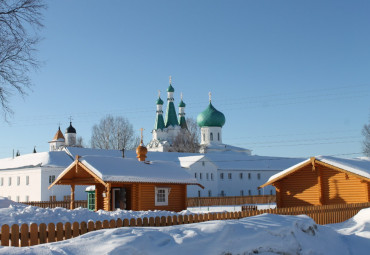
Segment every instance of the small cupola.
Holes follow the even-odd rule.
[[[70,122],[70,126],[67,128],[65,133],[72,133],[76,134],[76,129],[72,126],[72,122]]]
[[[138,160],[141,161],[145,161],[147,152],[147,148],[144,146],[143,141],[143,128],[141,128],[141,140],[140,145],[136,148],[136,152]]]

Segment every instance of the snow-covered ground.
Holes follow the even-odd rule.
[[[237,220],[217,221],[210,221],[201,223],[158,228],[150,227],[141,228],[137,227],[130,228],[107,229],[91,232],[70,240],[24,248],[0,247],[0,254],[136,254],[173,254],[180,255],[187,254],[281,254],[326,254],[330,255],[351,254],[370,254],[370,208],[361,211],[353,218],[343,223],[323,226],[315,224],[313,220],[306,216],[286,216],[266,214]],[[34,222],[35,218],[48,219],[53,219],[53,222],[75,221],[84,215],[89,218],[112,216],[118,212],[80,213],[86,209],[67,210],[61,209],[43,209],[26,206],[21,205],[0,199],[0,217],[0,222],[3,223],[14,217],[13,222]],[[153,212],[120,212],[136,217],[164,215],[171,215],[176,213],[163,211]],[[191,213],[189,210],[181,213]],[[33,213],[25,213],[29,210]],[[18,209],[18,214],[14,213]]]

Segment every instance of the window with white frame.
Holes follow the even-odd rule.
[[[170,188],[164,187],[155,187],[155,206],[164,206],[168,205],[168,199],[170,191]]]
[[[18,196],[16,196],[16,202],[19,202],[20,200],[19,201],[20,197]]]
[[[49,184],[53,183],[55,180],[55,175],[50,175],[49,178]]]
[[[12,186],[11,185],[12,180],[10,176],[8,179],[8,186]]]
[[[212,195],[212,194],[211,190],[208,190],[208,197],[211,197]]]
[[[248,173],[248,179],[251,179],[251,173]]]
[[[221,190],[221,196],[224,197],[225,195],[225,194],[224,190]]]
[[[196,179],[197,177],[197,173],[195,171],[194,175]]]
[[[240,173],[239,176],[240,179],[243,179],[243,173]]]
[[[257,175],[257,179],[260,179],[261,178],[261,174],[259,172]]]
[[[26,185],[29,185],[29,176],[26,176]]]
[[[29,196],[27,195],[25,199],[26,202],[29,202]]]
[[[209,180],[209,173],[206,173],[206,179]]]
[[[201,192],[202,191],[198,190],[198,197],[201,197]]]
[[[202,161],[202,165],[204,168],[205,164],[205,161]]]
[[[17,176],[17,184],[19,187],[20,183],[20,176]]]
[[[211,180],[213,180],[213,173],[211,173]]]
[[[202,179],[202,173],[199,173],[199,179]]]
[[[232,179],[232,173],[228,173],[228,179]]]
[[[261,195],[261,191],[262,190],[258,189],[258,195]]]
[[[251,196],[252,194],[251,190],[248,190],[248,195]]]
[[[224,173],[220,173],[220,179],[224,179]]]
[[[1,177],[0,182],[0,186],[3,186],[4,179],[5,178]]]
[[[244,191],[242,190],[240,190],[240,196],[244,196]]]

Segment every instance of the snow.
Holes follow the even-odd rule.
[[[18,168],[37,167],[43,166],[56,167],[66,167],[73,161],[72,158],[63,151],[52,151],[50,152],[44,152],[28,154],[23,155],[13,158],[8,158],[0,159],[0,169],[4,170],[5,169],[14,169]]]
[[[190,167],[191,165],[204,158],[210,161],[217,166],[218,169],[223,170],[249,170],[253,171],[274,170],[283,170],[302,161],[302,158],[294,158],[274,157],[253,155],[249,155],[241,152],[236,152],[229,151],[225,152],[212,152],[205,154],[200,154],[199,156],[185,157],[180,157],[181,166],[186,167]]]
[[[80,162],[86,166],[104,181],[136,182],[168,183],[177,183],[196,184],[197,180],[194,178],[177,164],[173,162],[157,161],[141,162],[136,159],[129,158],[115,157],[91,156],[87,156],[80,158]],[[68,168],[59,175],[62,176],[68,169]]]
[[[110,229],[106,229],[90,232],[79,237],[64,241],[22,248],[6,247],[0,247],[0,254],[142,254],[174,254],[178,255],[201,254],[291,254],[311,255],[315,254],[338,255],[355,254],[362,255],[369,254],[370,246],[370,208],[361,210],[355,217],[343,223],[322,226],[316,224],[312,219],[305,215],[295,216],[287,216],[267,214],[236,220],[214,221],[166,227],[137,227]],[[153,216],[174,215],[174,212],[158,211],[139,212],[125,211],[106,212],[102,211],[93,212],[80,208],[73,210],[68,210],[60,208],[50,209],[44,209],[15,203],[5,198],[0,198],[0,222],[9,224],[16,223],[37,223],[86,221],[90,219],[94,221],[115,218],[148,217]]]

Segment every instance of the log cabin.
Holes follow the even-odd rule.
[[[71,209],[75,209],[74,202],[74,194],[76,185],[92,185],[96,187],[89,190],[95,190],[94,201],[95,211],[101,209],[108,211],[120,209],[131,210],[156,210],[179,211],[183,210],[187,208],[187,185],[198,185],[197,180],[174,162],[156,161],[145,161],[147,151],[142,142],[136,150],[138,160],[132,158],[101,156],[86,156],[82,157],[76,156],[75,161],[66,168],[49,187],[49,189],[56,185],[70,185],[71,189]]]
[[[344,204],[370,202],[370,158],[365,158],[347,159],[325,156],[313,157],[297,164],[279,173],[274,175],[264,184],[259,187],[262,188],[268,185],[273,185],[276,190],[276,202],[278,208],[287,207],[321,205]]]

